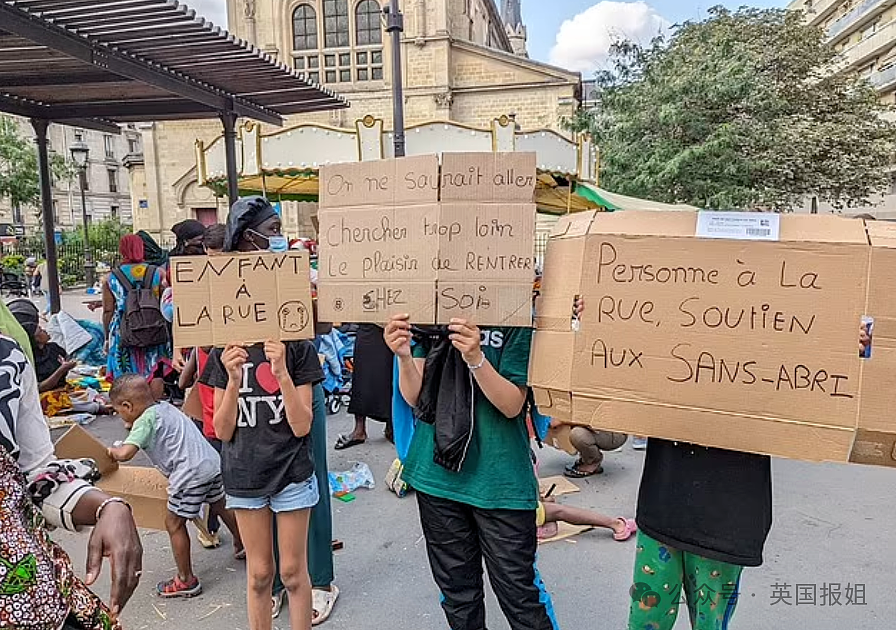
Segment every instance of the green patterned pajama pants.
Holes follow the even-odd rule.
[[[707,558],[667,546],[640,532],[638,536],[633,585],[630,592],[632,600],[628,630],[672,630],[681,604],[686,602],[693,630],[727,630],[736,606],[740,579],[743,567]]]

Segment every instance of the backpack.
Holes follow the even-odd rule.
[[[147,265],[143,281],[133,284],[120,269],[114,269],[113,273],[126,290],[125,309],[120,324],[120,342],[125,348],[147,348],[165,344],[169,342],[168,323],[163,315],[159,299],[152,290],[152,283],[157,267],[153,265]],[[146,286],[147,277],[150,285]]]

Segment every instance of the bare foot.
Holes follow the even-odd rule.
[[[558,534],[559,530],[559,526],[557,522],[550,522],[538,528],[537,533],[537,538],[540,540],[544,540],[552,538]]]

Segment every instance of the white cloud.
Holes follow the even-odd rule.
[[[646,44],[656,36],[670,27],[671,23],[660,15],[657,11],[642,0],[634,2],[621,2],[603,0],[562,23],[556,37],[556,42],[550,53],[550,60],[552,64],[572,70],[590,74],[604,67],[610,47],[615,41],[627,39],[639,43]]]
[[[186,4],[196,11],[197,15],[223,28],[227,28],[227,5],[226,0],[187,0],[182,4]]]

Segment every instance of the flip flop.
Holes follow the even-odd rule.
[[[312,619],[312,626],[324,623],[329,617],[334,607],[339,594],[339,589],[335,585],[331,585],[331,590],[315,589],[312,590],[312,611],[317,612],[317,616]]]
[[[364,439],[354,438],[344,435],[339,435],[339,436],[334,447],[336,451],[337,450],[343,450],[355,446],[360,445],[365,443],[367,441]]]
[[[617,541],[625,541],[638,531],[636,520],[622,517],[617,518],[625,523],[625,530],[621,533],[614,533],[614,539]]]
[[[578,467],[581,463],[580,459],[573,464],[566,466],[563,475],[569,478],[580,479],[603,473],[603,468],[600,466],[592,472],[586,472],[579,469]]]

